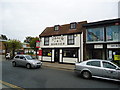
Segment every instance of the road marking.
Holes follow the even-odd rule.
[[[26,90],[22,88],[12,84],[5,82],[1,80],[0,79],[0,83],[1,83],[7,86],[12,88],[16,88],[22,90]]]

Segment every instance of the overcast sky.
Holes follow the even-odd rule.
[[[28,36],[34,36],[32,37],[39,36],[39,34],[47,27],[49,27],[60,24],[58,25],[67,24],[73,22],[78,22],[87,20],[89,22],[99,21],[102,20],[113,19],[118,18],[118,4],[119,0],[1,0],[0,3],[0,29],[1,29],[0,33],[6,35],[8,38],[13,39],[17,39],[22,41],[26,39],[24,38]]]

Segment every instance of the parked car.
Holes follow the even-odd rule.
[[[75,72],[77,75],[81,75],[83,78],[88,79],[92,77],[106,79],[111,80],[120,81],[120,67],[119,67],[115,64],[107,60],[92,59],[90,60],[84,61],[80,63],[75,63]]]
[[[40,68],[42,66],[42,62],[38,60],[34,59],[29,55],[16,55],[13,60],[12,63],[13,68],[14,67],[18,65],[23,66],[24,66],[29,69],[32,68]]]

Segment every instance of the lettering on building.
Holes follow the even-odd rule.
[[[65,45],[65,37],[63,36],[53,36],[51,39],[51,45]]]

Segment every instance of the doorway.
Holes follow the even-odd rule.
[[[102,50],[93,50],[92,57],[92,59],[102,59]]]
[[[59,56],[60,54],[59,49],[55,49],[54,57],[54,61],[57,62],[59,62]]]

